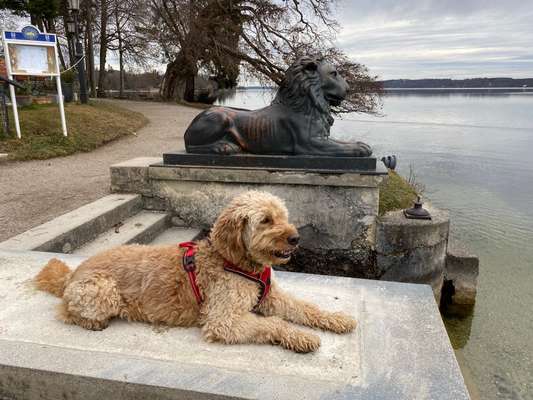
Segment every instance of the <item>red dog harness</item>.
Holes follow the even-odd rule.
[[[228,261],[224,259],[224,270],[230,272],[231,272],[253,281],[259,285],[261,289],[257,304],[254,308],[260,306],[269,293],[271,286],[271,267],[266,265],[261,273],[254,273],[248,272],[234,265]],[[202,303],[203,299],[196,281],[196,274],[195,255],[197,252],[197,246],[195,242],[186,242],[178,244],[180,248],[187,248],[183,256],[183,267],[188,275],[190,284],[198,304]]]

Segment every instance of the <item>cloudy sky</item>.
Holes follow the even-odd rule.
[[[339,0],[336,15],[342,27],[336,41],[352,58],[368,66],[372,72],[384,79],[411,78],[449,77],[458,79],[477,76],[496,77],[500,76],[533,78],[533,0]]]
[[[353,59],[367,65],[372,73],[383,79],[412,78],[439,78],[498,77],[533,78],[533,0],[338,0],[335,15],[341,27],[337,37],[337,45],[344,49]],[[115,68],[118,61],[112,55],[108,60]],[[0,25],[5,26],[4,13],[0,13]],[[20,20],[21,26],[27,21]]]

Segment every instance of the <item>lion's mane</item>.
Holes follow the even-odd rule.
[[[305,56],[296,60],[287,70],[274,99],[272,104],[281,104],[288,107],[294,111],[311,114],[317,112],[321,115],[322,119],[331,125],[332,121],[329,105],[325,98],[322,90],[321,79],[318,69],[318,65],[324,61],[323,57],[317,56]],[[307,68],[314,63],[317,67],[314,71]]]

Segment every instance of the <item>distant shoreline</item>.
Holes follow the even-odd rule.
[[[420,89],[424,88],[433,89],[511,89],[533,88],[533,78],[527,78],[521,79],[497,77],[495,78],[485,78],[453,79],[402,79],[384,80],[380,81],[385,89],[393,88],[410,89]]]
[[[519,87],[516,86],[512,87],[385,87],[384,90],[387,91],[425,91],[431,90],[454,91],[461,91],[484,90],[484,91],[491,90],[503,90],[526,91],[533,91],[533,87]]]

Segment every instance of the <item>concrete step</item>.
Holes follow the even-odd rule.
[[[92,241],[73,251],[73,254],[87,256],[91,256],[103,251],[122,245],[137,243],[142,244],[149,243],[167,227],[169,219],[168,215],[164,213],[142,211],[131,217],[100,235]]]
[[[358,319],[358,328],[352,334],[340,335],[318,330],[312,331],[321,337],[321,348],[313,354],[298,354],[270,345],[228,345],[204,342],[198,328],[157,328],[146,324],[115,320],[102,332],[89,331],[74,325],[66,325],[56,319],[56,307],[60,299],[32,288],[31,280],[51,257],[58,257],[74,269],[84,257],[34,252],[0,252],[0,391],[0,398],[21,399],[122,400],[145,399],[264,399],[291,400],[360,399],[406,400],[417,399],[448,400],[469,400],[468,394],[430,287],[421,285],[275,271],[275,277],[280,287],[292,294],[331,311],[343,311]]]
[[[69,253],[73,250],[92,240],[118,223],[138,213],[142,208],[143,204],[141,195],[135,194],[112,194],[74,210],[7,240],[0,244],[0,249],[15,250],[32,250]]]
[[[161,245],[174,244],[189,241],[193,241],[201,234],[201,230],[199,229],[183,227],[171,227],[160,234],[153,239],[149,244],[156,245]]]

